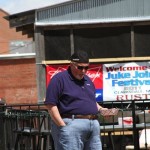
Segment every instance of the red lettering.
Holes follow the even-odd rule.
[[[121,66],[116,68],[114,67],[106,67],[106,71],[108,72],[119,71],[135,71],[142,70],[146,70],[149,68],[146,66],[131,66],[125,67]]]
[[[134,95],[117,95],[116,98],[117,101],[126,100],[136,100],[145,99],[143,100],[147,99],[150,99],[150,94],[136,94]]]

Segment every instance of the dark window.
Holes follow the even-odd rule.
[[[83,50],[87,51],[91,59],[92,58],[104,58],[123,57],[131,57],[131,44],[130,31],[130,27],[105,27],[102,28],[98,28],[80,29],[75,29],[74,32],[74,40],[75,50]]]
[[[130,26],[126,26],[122,27],[111,27],[91,28],[73,29],[74,39],[74,47],[75,51],[79,50],[83,50],[87,51],[91,59],[92,58],[105,58],[126,57],[131,57],[131,41],[130,30]],[[71,52],[70,39],[70,31],[71,30],[68,29],[64,30],[45,30],[44,34],[45,40],[45,56],[46,60],[67,60],[70,56]],[[146,25],[148,26],[136,26],[134,27],[135,37],[135,57],[144,56],[150,56],[150,26]]]
[[[135,28],[134,26],[135,36],[135,55],[136,57],[145,56],[150,56],[150,26],[136,26]]]
[[[44,32],[45,42],[45,56],[46,60],[67,60],[69,57],[71,52],[70,47],[70,31],[68,30],[48,30]]]

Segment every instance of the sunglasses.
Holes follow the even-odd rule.
[[[84,70],[88,70],[89,66],[77,66],[77,69],[81,70],[86,69]]]

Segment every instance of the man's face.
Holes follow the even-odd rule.
[[[81,63],[71,62],[71,66],[70,64],[72,73],[72,74],[75,75],[73,76],[79,80],[81,80],[83,78],[87,71],[89,66],[89,63]]]

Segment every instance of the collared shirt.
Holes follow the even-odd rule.
[[[72,74],[70,68],[68,68],[68,70],[61,72],[57,74],[51,79],[50,84],[49,84],[47,89],[46,96],[45,104],[50,104],[55,105],[57,106],[60,113],[61,114],[79,114],[83,115],[90,114],[97,114],[98,112],[95,96],[95,88],[93,83],[89,77],[86,74],[82,80],[77,80]]]

